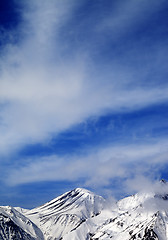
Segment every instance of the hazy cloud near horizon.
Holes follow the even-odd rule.
[[[80,13],[80,9],[85,5],[84,0],[79,3],[75,0],[65,1],[27,1],[21,6],[22,12],[22,21],[14,34],[19,34],[20,38],[16,43],[7,44],[4,48],[1,55],[0,84],[0,130],[1,134],[0,143],[0,154],[4,159],[19,150],[27,144],[42,143],[49,142],[53,134],[57,135],[93,116],[99,117],[104,114],[112,113],[131,112],[157,104],[166,103],[168,99],[168,86],[167,82],[159,79],[165,77],[167,73],[166,67],[168,58],[166,53],[168,49],[166,40],[155,39],[146,33],[139,39],[134,40],[132,34],[143,26],[155,12],[160,11],[164,8],[165,1],[135,1],[128,1],[116,3],[111,7],[112,11],[104,11],[100,18],[95,14],[100,12],[100,8],[95,4],[96,13],[90,11],[87,19],[87,12]],[[132,146],[120,147],[120,143],[116,148],[112,145],[108,148],[101,147],[97,156],[93,151],[87,150],[86,156],[70,158],[70,160],[64,157],[50,156],[29,159],[29,164],[24,160],[20,168],[10,167],[8,183],[18,184],[36,181],[64,179],[62,172],[66,172],[65,180],[76,180],[82,176],[87,178],[86,184],[98,184],[95,179],[102,178],[102,184],[108,184],[112,177],[125,177],[129,176],[128,170],[130,162],[134,161],[138,164],[141,158],[153,163],[160,163],[163,154],[163,162],[166,162],[165,151],[160,151],[161,146],[167,146],[167,140],[160,137],[155,142],[151,141],[150,145]],[[113,47],[108,49],[106,45],[110,45],[108,41],[112,42]],[[89,169],[89,162],[93,162],[93,168]],[[20,179],[16,178],[19,171]],[[103,160],[105,155],[108,160]],[[112,51],[110,55],[106,52]],[[126,39],[125,43],[122,39]]]

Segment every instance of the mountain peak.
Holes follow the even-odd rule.
[[[97,195],[91,191],[87,189],[83,188],[76,188],[73,190],[69,192],[75,192],[73,193],[80,194],[86,196],[88,195],[93,196],[99,196]]]
[[[92,192],[84,188],[75,188],[74,191],[79,192],[87,193],[91,193],[94,194]]]
[[[161,179],[160,182],[162,184],[167,184],[167,181],[165,179]]]
[[[26,212],[26,216],[36,223],[39,228],[43,230],[47,239],[52,239],[52,236],[56,237],[56,239],[61,239],[61,236],[66,234],[69,232],[73,231],[84,222],[88,219],[92,218],[100,214],[104,207],[105,199],[100,196],[96,195],[88,190],[81,188],[77,188],[73,190],[68,192],[67,192],[45,204],[41,206]]]
[[[168,187],[168,183],[163,179],[154,184],[153,189],[151,189],[147,192],[140,192],[136,194],[118,201],[113,208],[107,204],[105,208],[106,201],[101,197],[84,188],[77,188],[65,193],[41,206],[31,210],[23,210],[19,208],[15,209],[9,206],[5,207],[0,207],[0,240],[11,239],[14,233],[17,236],[21,235],[22,238],[16,237],[19,239],[28,240],[41,239],[51,240],[58,239],[67,240],[72,239],[79,240],[91,239],[93,240],[100,239],[104,240],[113,238],[117,240],[138,239],[151,240],[168,240],[168,234],[167,230],[168,224],[168,200]],[[1,237],[5,231],[6,236]]]

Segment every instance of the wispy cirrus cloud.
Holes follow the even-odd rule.
[[[51,138],[79,123],[86,121],[90,117],[95,116],[99,118],[102,114],[132,112],[157,104],[167,103],[168,98],[167,71],[167,42],[165,37],[161,38],[151,29],[152,34],[148,34],[148,30],[143,28],[153,15],[164,8],[166,1],[124,1],[118,1],[103,12],[103,6],[99,9],[97,4],[81,13],[84,2],[70,1],[64,1],[23,1],[22,6],[22,21],[15,32],[9,34],[19,34],[20,38],[17,42],[5,45],[1,55],[0,84],[0,156],[3,163],[3,156],[18,151],[27,144],[33,144],[39,142],[49,142]],[[98,185],[108,185],[113,178],[131,178],[134,174],[130,165],[134,165],[134,173],[143,177],[146,171],[150,171],[152,165],[166,164],[167,140],[158,138],[154,144],[152,140],[146,143],[144,134],[144,144],[133,144],[126,142],[121,146],[120,142],[114,143],[105,148],[86,150],[85,156],[60,156],[56,154],[41,157],[23,158],[19,156],[19,163],[10,163],[11,167],[6,175],[8,184],[14,185],[42,181],[58,181],[63,180],[76,181],[81,178],[85,179],[85,186]],[[94,19],[87,17],[88,12]],[[160,27],[155,26],[158,34]],[[144,32],[138,36],[138,30]],[[101,12],[103,16],[99,18]]]
[[[83,179],[84,186],[95,187],[99,186],[100,187],[108,186],[114,178],[119,178],[122,182],[125,178],[130,180],[126,180],[127,188],[131,191],[140,190],[140,184],[142,189],[144,189],[140,180],[137,185],[135,179],[144,179],[147,173],[148,175],[148,181],[154,180],[154,177],[159,176],[159,170],[167,161],[167,149],[168,141],[163,139],[158,142],[139,144],[130,144],[118,146],[112,146],[91,150],[88,152],[79,156],[77,154],[64,156],[53,155],[42,157],[27,158],[20,162],[18,166],[9,170],[5,181],[10,185],[15,185],[34,182],[47,181],[70,181],[74,182]],[[133,182],[129,179],[134,179]],[[121,191],[123,191],[121,186]]]
[[[165,0],[157,1],[158,0],[151,1],[151,0],[147,2],[146,0],[136,1],[136,2],[132,0],[123,2],[119,0],[119,1],[114,2],[112,5],[112,14],[107,15],[98,27],[97,30],[107,30],[112,31],[114,39],[115,37],[117,38],[123,36],[123,34],[128,34],[133,31],[134,31],[136,27],[143,23],[150,17],[151,18],[154,12],[155,14],[157,10],[161,10],[166,2]]]
[[[23,20],[17,31],[22,34],[22,39],[17,44],[7,45],[6,51],[1,60],[1,81],[0,100],[2,105],[0,114],[1,118],[0,126],[2,134],[0,144],[2,153],[22,146],[27,143],[32,143],[38,141],[43,141],[49,137],[51,132],[58,133],[94,115],[100,115],[106,111],[128,111],[148,106],[149,105],[166,101],[168,97],[168,87],[155,85],[149,88],[139,84],[135,78],[136,67],[124,68],[120,65],[113,62],[109,64],[110,68],[99,71],[96,70],[96,63],[91,58],[89,51],[84,52],[77,47],[76,53],[68,56],[64,53],[66,48],[65,43],[60,36],[62,30],[66,25],[70,32],[70,27],[67,23],[79,5],[74,0],[70,3],[66,1],[60,2],[51,1],[48,3],[42,1],[38,3],[31,2],[23,4]],[[134,15],[134,3],[131,9],[125,2],[123,8],[126,13],[129,8],[130,13],[129,16]],[[141,78],[141,82],[145,81],[146,76],[139,69],[137,73],[137,78]],[[121,27],[127,23],[122,21],[122,14],[117,14],[118,18],[117,22]],[[165,46],[160,46],[159,51],[165,50]],[[150,4],[145,4],[145,8],[150,8]],[[137,55],[142,55],[138,50]],[[156,64],[154,61],[149,64]],[[118,56],[114,56],[119,60]],[[155,55],[155,52],[150,55]],[[148,70],[144,68],[143,71]]]

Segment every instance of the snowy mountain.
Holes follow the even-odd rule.
[[[0,239],[4,240],[8,239],[37,240],[104,240],[112,239],[117,240],[168,240],[168,184],[164,182],[160,182],[157,189],[146,192],[142,192],[123,199],[114,204],[110,204],[103,198],[85,189],[78,188],[64,194],[41,206],[31,210],[29,210],[18,208],[14,208],[7,206],[0,207]]]
[[[117,215],[112,217],[108,219],[102,224],[98,227],[94,233],[92,232],[90,239],[101,240],[109,239],[122,240],[141,240],[168,240],[168,194],[164,191],[168,189],[168,184],[161,181],[158,185],[158,189],[154,191],[148,192],[142,192],[129,197],[123,199],[117,202]]]
[[[135,239],[140,240],[138,239],[149,240],[156,240],[154,239],[164,240],[168,239],[167,231],[166,229],[168,225],[168,211],[161,210],[159,211],[156,207],[158,203],[156,199],[152,196],[140,195],[137,195],[124,199],[118,202],[118,213],[116,217],[112,217],[108,219],[100,226],[96,230],[92,235],[92,239],[110,239],[112,238],[116,240],[131,240]],[[164,203],[160,202],[161,206]],[[159,199],[163,202],[164,200]]]
[[[0,239],[2,240],[13,239],[20,240],[18,239],[25,240],[44,240],[43,235],[41,231],[36,225],[23,215],[15,209],[13,207],[7,206],[4,206],[0,207]]]
[[[53,200],[39,207],[32,210],[26,212],[25,215],[33,221],[43,231],[44,235],[47,240],[52,239],[59,239],[68,233],[74,231],[83,223],[88,219],[95,217],[97,215],[99,215],[106,201],[101,197],[94,194],[87,190],[78,188],[74,190],[69,192],[68,192]]]

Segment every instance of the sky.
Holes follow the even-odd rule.
[[[168,179],[168,28],[168,0],[162,0],[59,0],[1,0],[0,5],[0,205],[20,206],[26,208],[32,208],[42,204],[63,193],[77,187],[86,188],[105,197],[112,196],[117,199],[124,197],[144,189],[148,189],[160,179]]]

